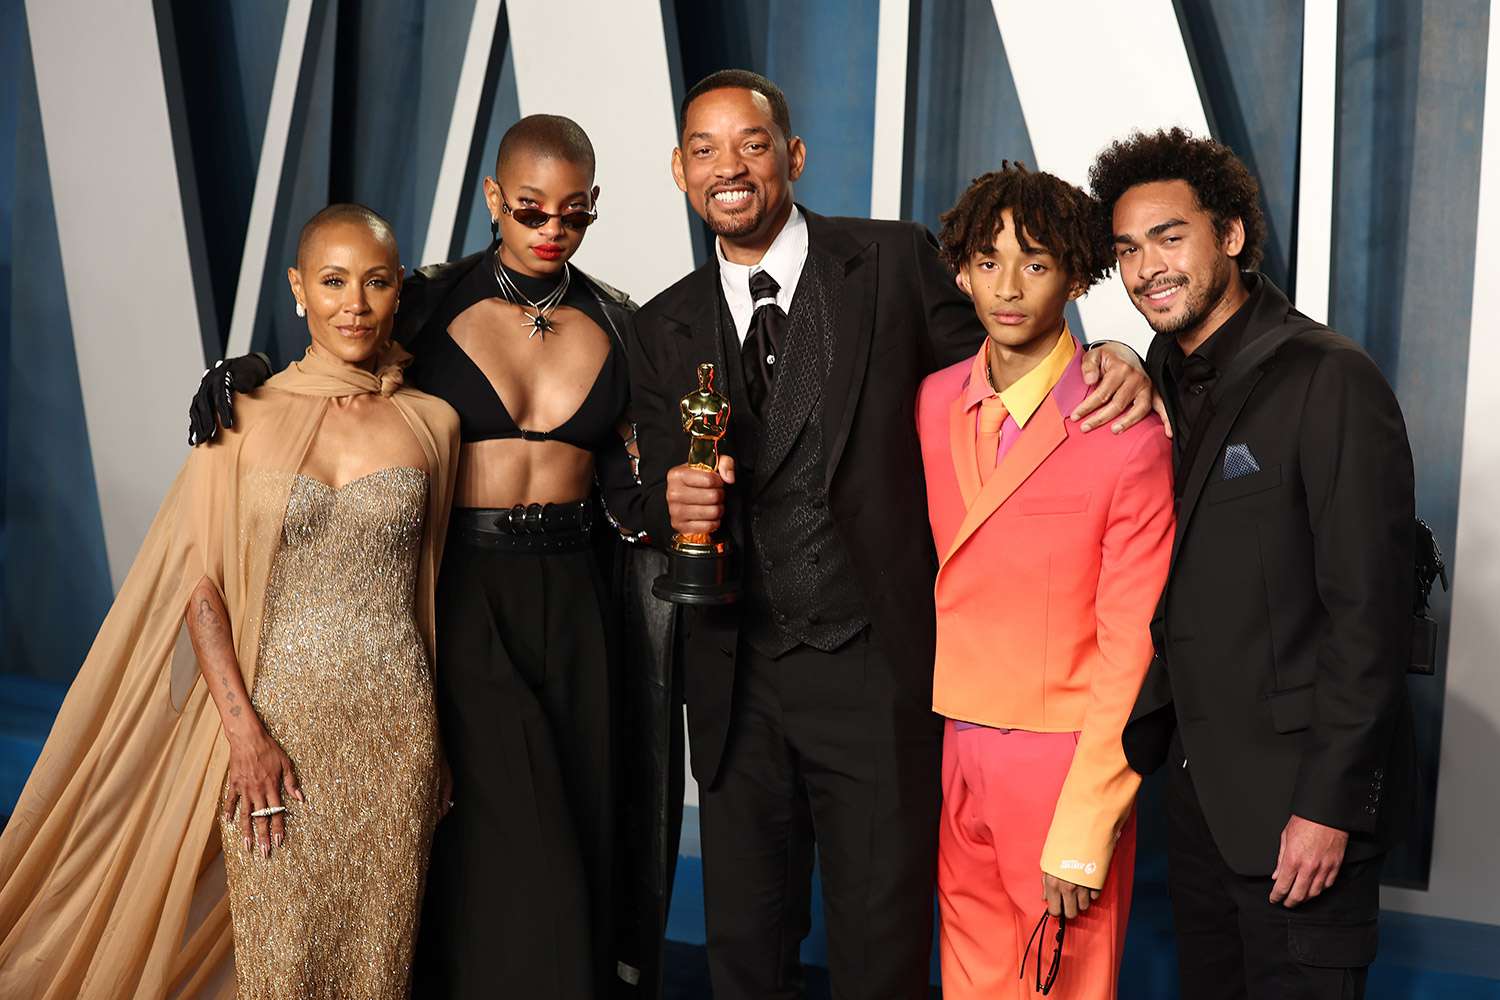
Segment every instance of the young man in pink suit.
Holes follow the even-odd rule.
[[[1128,914],[1134,853],[1133,803],[1140,780],[1124,758],[1120,736],[1152,656],[1149,622],[1167,571],[1173,528],[1170,442],[1156,417],[1116,435],[1086,435],[1064,418],[1085,395],[1081,347],[1068,329],[1063,307],[1105,276],[1112,264],[1098,207],[1082,191],[1051,175],[1007,164],[976,180],[942,221],[941,248],[989,334],[976,356],[931,375],[921,386],[917,410],[932,532],[939,559],[933,710],[945,718],[939,865],[943,989],[945,998],[1030,996],[1041,987],[1069,1000],[1114,997]]]

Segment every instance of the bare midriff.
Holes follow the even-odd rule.
[[[589,494],[593,481],[593,454],[570,445],[550,441],[536,442],[509,439],[472,442],[462,446],[455,495],[455,507],[497,508],[529,503],[561,503],[581,499]]]
[[[529,322],[517,306],[491,298],[469,307],[450,324],[449,335],[470,356],[492,385],[518,427],[533,431],[550,431],[569,421],[589,394],[610,349],[609,335],[580,311],[563,306],[552,314],[554,330],[528,339]],[[568,502],[588,496],[594,481],[593,453],[560,441],[506,438],[468,442],[461,447],[454,503],[457,507],[501,508],[519,504]]]

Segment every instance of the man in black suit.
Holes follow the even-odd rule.
[[[936,559],[928,530],[914,410],[916,388],[926,374],[972,354],[984,333],[925,230],[916,224],[824,218],[793,204],[791,186],[803,169],[806,147],[791,131],[785,98],[770,80],[742,71],[723,71],[697,84],[685,98],[673,176],[716,235],[714,259],[646,304],[637,315],[630,359],[648,529],[657,541],[727,526],[743,560],[744,597],[734,607],[686,609],[679,632],[693,766],[700,787],[709,964],[717,1000],[800,997],[799,945],[809,928],[814,832],[822,874],[834,995],[865,999],[926,997],[939,801],[940,721],[930,712]],[[701,362],[715,362],[732,408],[719,473],[689,469],[677,400],[695,387]],[[1133,423],[1149,412],[1150,391],[1120,356],[1094,351],[1093,364],[1103,369],[1086,424]]]
[[[1123,738],[1130,764],[1144,774],[1169,761],[1169,863],[1182,989],[1185,998],[1346,998],[1360,996],[1375,953],[1381,859],[1404,828],[1412,803],[1415,765],[1405,668],[1410,654],[1413,571],[1413,468],[1401,410],[1381,371],[1359,346],[1298,312],[1256,267],[1266,232],[1254,179],[1226,146],[1173,129],[1115,142],[1090,172],[1095,195],[1112,211],[1113,240],[1125,288],[1156,333],[1147,366],[1166,401],[1175,428],[1177,525],[1170,575],[1152,625],[1156,656]]]

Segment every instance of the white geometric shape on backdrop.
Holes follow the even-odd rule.
[[[644,302],[694,269],[688,206],[670,176],[670,155],[677,142],[676,116],[662,8],[660,0],[616,0],[607,4],[582,0],[548,0],[544,2],[510,2],[506,6],[521,114],[548,113],[572,117],[589,135],[596,150],[601,218],[608,218],[609,225],[593,227],[575,260],[587,271],[598,261],[598,276]],[[567,62],[588,72],[559,71],[559,30],[562,25],[577,26],[567,34]]]
[[[1209,135],[1208,124],[1172,0],[1121,3],[1116,0],[1059,0],[1046,4],[993,0],[992,4],[1038,166],[1087,189],[1089,167],[1108,140],[1141,129],[1182,126],[1201,136]],[[1089,339],[1121,339],[1144,356],[1153,333],[1127,297],[1117,272],[1078,302]]]
[[[196,286],[189,231],[171,126],[157,18],[149,0],[100,4],[89,0],[27,0],[27,16],[65,285],[110,572],[118,588],[186,451],[186,401],[203,368],[202,299]]]

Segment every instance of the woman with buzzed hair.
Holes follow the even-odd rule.
[[[641,539],[638,483],[633,470],[625,346],[635,306],[627,296],[573,267],[570,262],[599,213],[593,148],[585,132],[568,117],[532,114],[511,126],[500,143],[494,175],[483,182],[494,238],[488,249],[453,262],[421,268],[406,282],[396,335],[415,355],[411,379],[458,410],[463,439],[446,564],[438,590],[438,705],[446,749],[454,771],[455,807],[435,837],[417,959],[416,993],[425,998],[547,997],[569,1000],[606,996],[619,976],[653,993],[674,844],[665,831],[672,732],[665,633],[671,610],[646,594],[660,555],[620,544]],[[236,359],[209,373],[199,397],[195,439],[213,436],[213,405],[224,403],[254,360]]]
[[[366,207],[344,204],[320,211],[303,230],[290,293],[312,336],[306,354],[241,402],[237,423],[215,448],[193,450],[162,506],[56,720],[56,724],[0,841],[0,997],[161,1000],[179,997],[405,1000],[431,836],[448,800],[433,692],[434,594],[458,458],[459,421],[451,406],[403,385],[408,353],[390,339],[402,286],[399,256],[389,223]]]

